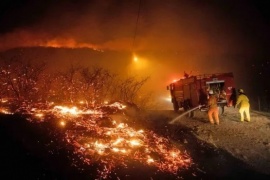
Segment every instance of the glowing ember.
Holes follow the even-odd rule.
[[[61,106],[54,106],[53,110],[52,110],[55,114],[59,115],[68,116],[75,116],[90,114],[94,115],[98,114],[102,114],[102,112],[95,110],[80,110],[76,107],[75,106],[70,108],[69,107]]]
[[[103,156],[104,160],[101,162],[106,166],[114,167],[123,165],[128,164],[128,161],[135,160],[141,163],[146,164],[157,167],[160,170],[166,172],[177,173],[180,169],[188,167],[191,163],[191,160],[186,153],[182,152],[178,149],[172,146],[167,139],[158,136],[152,132],[148,131],[145,132],[142,130],[137,131],[132,128],[128,127],[128,125],[123,123],[119,123],[114,125],[114,127],[98,127],[90,130],[92,131],[91,136],[82,135],[76,131],[67,131],[66,136],[69,142],[77,144],[76,153],[84,157],[88,157],[90,158],[98,154],[102,158]],[[97,139],[101,139],[98,142]],[[84,151],[80,150],[84,149]]]
[[[14,114],[7,109],[7,108],[0,108],[0,113],[7,114]]]
[[[8,99],[3,99],[5,98],[1,99],[1,103],[4,103],[8,102]]]
[[[60,125],[63,126],[67,125],[66,124],[66,122],[64,121],[60,121]]]
[[[57,109],[60,113],[65,114],[74,115],[78,115],[79,113],[77,107],[68,108],[68,107],[59,106],[55,106],[54,108],[57,112]]]
[[[45,117],[44,116],[44,114],[40,113],[35,114],[35,116],[39,118]]]
[[[79,101],[80,104],[85,104],[85,102],[83,101]]]
[[[100,178],[106,178],[109,174],[113,172],[115,168],[120,166],[125,167],[131,162],[134,161],[149,166],[156,167],[159,171],[171,173],[175,173],[184,168],[188,168],[191,164],[191,160],[188,154],[179,150],[170,143],[168,139],[157,136],[154,132],[140,129],[137,130],[130,127],[125,123],[116,121],[104,115],[104,112],[90,109],[81,110],[76,107],[56,106],[52,107],[48,106],[47,109],[29,108],[31,110],[24,109],[28,114],[33,115],[33,119],[41,118],[46,120],[46,114],[56,117],[49,119],[52,121],[56,119],[61,127],[66,127],[67,123],[72,122],[74,126],[71,130],[67,128],[63,129],[65,133],[65,141],[74,147],[74,153],[78,155],[83,162],[88,165],[95,163],[101,165],[102,169],[98,170]],[[105,106],[120,109],[127,107],[119,102]],[[105,121],[105,125],[101,123]]]

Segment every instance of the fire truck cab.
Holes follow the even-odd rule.
[[[170,90],[171,100],[173,107],[174,111],[178,111],[180,107],[186,111],[193,108],[201,106],[202,107],[206,107],[207,103],[208,94],[209,90],[213,90],[218,99],[218,105],[220,108],[222,114],[224,111],[224,106],[229,105],[229,100],[232,94],[234,87],[235,87],[233,73],[229,72],[231,73],[226,73],[206,74],[186,77],[178,80],[172,83],[167,86],[167,90]],[[204,108],[199,108],[202,109]]]

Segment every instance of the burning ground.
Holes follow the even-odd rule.
[[[94,110],[81,110],[76,107],[70,107],[56,106],[40,109],[32,107],[29,109],[24,108],[23,113],[19,113],[15,115],[4,116],[0,119],[10,119],[3,123],[7,126],[3,130],[10,134],[14,141],[18,141],[26,151],[30,151],[25,157],[32,156],[45,161],[48,166],[52,166],[53,173],[48,173],[62,177],[68,177],[69,169],[66,175],[61,164],[67,160],[70,164],[68,168],[76,169],[77,173],[87,174],[84,176],[89,179],[96,178],[101,179],[114,178],[121,178],[131,176],[129,170],[133,171],[132,178],[139,169],[147,169],[154,174],[149,176],[161,174],[174,177],[179,172],[189,168],[192,164],[192,160],[186,151],[181,150],[171,143],[168,139],[158,135],[154,132],[146,129],[138,129],[138,127],[130,127],[128,120],[120,122],[111,118],[110,115],[117,113],[125,113],[122,109],[126,106],[117,102]],[[45,169],[43,173],[36,175],[41,176],[48,176]],[[59,162],[54,162],[53,157],[60,157]],[[33,174],[25,172],[27,176]],[[64,153],[67,157],[62,157]],[[9,144],[8,139],[5,143]]]
[[[24,109],[23,113],[7,114],[1,114],[1,136],[2,140],[1,161],[2,176],[7,176],[14,179],[22,178],[33,179],[147,179],[181,179],[240,178],[248,177],[265,178],[269,177],[258,171],[249,164],[233,156],[222,148],[216,146],[195,136],[192,128],[178,124],[171,124],[167,122],[178,115],[170,112],[144,112],[120,103],[115,103],[92,110],[77,107],[53,106],[32,107],[28,109]],[[182,122],[189,122],[187,118]]]
[[[166,138],[158,135],[153,131],[148,130],[136,123],[131,123],[128,116],[124,115],[131,109],[138,110],[136,103],[141,99],[139,91],[148,78],[137,80],[133,77],[128,77],[125,79],[117,79],[116,75],[103,68],[97,67],[86,67],[72,66],[64,72],[46,72],[45,64],[22,61],[20,56],[13,59],[6,59],[2,61],[1,71],[1,107],[0,111],[4,114],[9,114],[13,119],[16,114],[15,119],[23,119],[32,124],[18,130],[37,128],[41,128],[38,132],[44,132],[44,134],[34,134],[33,137],[47,137],[50,139],[45,142],[39,139],[34,139],[46,146],[40,149],[45,149],[49,155],[55,155],[63,151],[67,151],[67,158],[70,165],[80,171],[87,173],[89,178],[95,178],[102,179],[123,177],[130,176],[128,172],[123,174],[123,170],[118,169],[128,169],[133,168],[136,175],[136,169],[148,169],[155,174],[161,173],[170,176],[175,176],[178,172],[189,168],[193,163],[191,158],[188,153],[183,149],[179,149]],[[11,130],[11,135],[20,139],[21,134],[17,137],[17,130]],[[25,139],[22,139],[23,148]],[[121,118],[116,118],[119,113]],[[122,101],[112,101],[117,99]]]

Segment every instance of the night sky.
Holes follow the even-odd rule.
[[[183,76],[184,71],[194,75],[207,73],[234,72],[237,88],[244,88],[248,94],[254,98],[269,94],[270,63],[269,54],[270,41],[269,10],[270,6],[267,0],[204,0],[89,0],[0,0],[0,48],[1,54],[14,48],[29,47],[62,47],[75,49],[80,48],[88,48],[102,54],[94,58],[100,58],[100,63],[112,68],[117,67],[137,75],[151,76],[148,89],[164,95],[168,94],[166,87],[172,80]],[[91,54],[84,51],[77,51],[79,59],[90,64]],[[64,51],[53,58],[58,58],[60,64],[71,56],[70,52]],[[134,53],[140,58],[136,65],[131,61]],[[73,60],[76,55],[72,54]]]

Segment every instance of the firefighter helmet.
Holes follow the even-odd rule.
[[[240,93],[244,93],[244,90],[243,89],[239,89],[238,92]]]

